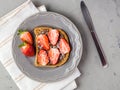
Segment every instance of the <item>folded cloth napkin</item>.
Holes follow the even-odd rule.
[[[39,7],[40,8],[36,8],[33,3],[29,0],[27,1],[9,13],[4,16],[0,18],[0,60],[3,65],[9,73],[12,78],[20,90],[72,90],[76,88],[77,86],[75,80],[76,78],[80,76],[80,73],[78,69],[76,68],[73,74],[63,80],[51,83],[44,83],[35,81],[24,75],[19,69],[16,65],[12,56],[11,48],[13,36],[15,31],[22,22],[28,17],[39,12],[46,11],[46,9],[44,5]]]

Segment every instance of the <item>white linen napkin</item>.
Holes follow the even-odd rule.
[[[1,18],[0,19],[0,60],[3,65],[9,73],[12,78],[20,90],[72,90],[76,88],[77,86],[75,81],[74,80],[81,75],[77,67],[73,74],[63,80],[57,82],[49,83],[44,83],[35,81],[24,75],[19,69],[16,65],[12,56],[11,48],[12,43],[12,39],[15,31],[22,22],[23,21],[28,17],[32,15],[41,11],[46,11],[45,5],[38,8],[35,7],[33,3],[29,0],[27,1],[18,7],[14,10],[7,14]]]

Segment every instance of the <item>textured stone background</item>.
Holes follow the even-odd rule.
[[[81,77],[80,77],[76,79],[78,86],[79,87],[75,90],[120,90],[120,42],[120,0],[84,0],[86,3],[89,9],[96,31],[106,55],[108,63],[109,63],[109,67],[105,69],[101,66],[100,60],[93,41],[82,15],[79,4],[81,0],[31,0],[36,4],[34,5],[38,6],[42,4],[45,4],[48,10],[52,11],[57,12],[64,15],[73,21],[78,28],[82,36],[84,46],[84,50],[82,58],[80,63],[78,67],[82,74]],[[0,62],[0,90],[18,90],[17,86],[15,84],[7,72],[4,68]],[[21,4],[27,0],[0,0],[0,17],[4,15],[8,12]]]

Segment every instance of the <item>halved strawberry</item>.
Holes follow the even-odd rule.
[[[33,39],[31,33],[25,30],[18,30],[18,35],[20,35],[20,39],[24,42],[26,42],[32,45],[33,43]]]
[[[58,57],[59,59],[60,54],[59,50],[56,48],[50,48],[50,51],[49,49],[48,54],[50,61],[51,64],[56,64],[58,61]]]
[[[41,35],[37,36],[37,41],[38,45],[39,45],[46,50],[49,50],[50,46],[49,47],[49,42],[48,37],[44,34],[39,34]]]
[[[57,42],[59,37],[59,31],[55,29],[53,29],[49,31],[48,34],[49,39],[51,44],[54,45],[56,45]]]
[[[61,53],[64,54],[71,52],[70,51],[70,46],[68,42],[63,38],[61,38],[59,44],[59,48]]]
[[[39,64],[44,66],[48,64],[49,63],[49,59],[47,55],[47,52],[44,50],[40,50],[37,57],[38,57],[38,60],[37,60]]]
[[[31,45],[24,42],[25,43],[20,44],[19,47],[20,48],[22,53],[26,56],[34,56],[35,52],[34,51],[34,47]]]

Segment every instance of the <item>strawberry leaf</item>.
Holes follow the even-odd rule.
[[[28,31],[26,30],[25,30],[19,29],[17,35],[21,35],[23,33]]]
[[[20,48],[26,45],[26,43],[24,42],[18,46]]]

